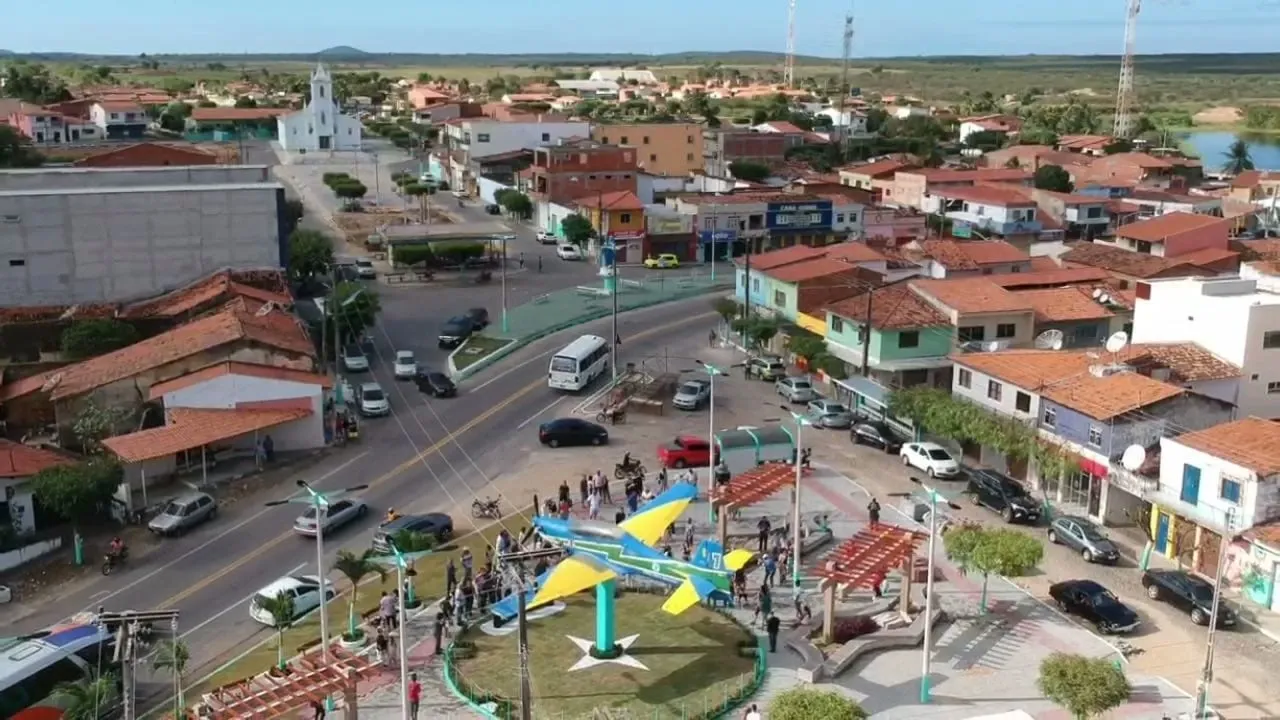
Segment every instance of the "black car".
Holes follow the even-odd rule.
[[[488,311],[484,308],[470,308],[466,314],[471,320],[476,329],[482,329],[488,326],[490,322]]]
[[[438,337],[438,346],[445,349],[456,348],[468,339],[477,329],[476,325],[469,315],[460,315],[449,319],[440,329]]]
[[[485,206],[485,212],[491,215],[500,215],[502,211],[500,206],[496,204],[489,204]]]
[[[1135,629],[1140,623],[1137,614],[1123,603],[1105,587],[1091,580],[1069,580],[1053,584],[1049,589],[1049,594],[1064,612],[1077,615],[1094,624],[1101,633],[1108,634],[1126,633]]]
[[[432,536],[442,543],[450,538],[453,533],[453,521],[449,515],[442,513],[428,513],[416,515],[405,515],[380,526],[373,537],[372,544],[374,551],[383,554],[388,554],[390,550],[389,540],[398,533],[405,530]]]
[[[430,396],[439,398],[456,396],[457,389],[451,379],[442,373],[433,371],[420,370],[414,377],[414,381],[419,391]]]
[[[872,446],[880,449],[889,454],[896,454],[901,448],[903,442],[887,423],[877,420],[856,420],[850,431],[850,440],[855,444]]]
[[[602,426],[588,421],[575,418],[561,418],[541,424],[538,429],[539,439],[542,444],[554,447],[573,445],[600,445],[607,444],[609,436],[607,430]]]
[[[1192,622],[1198,625],[1208,625],[1212,614],[1214,588],[1210,583],[1185,571],[1156,569],[1143,572],[1142,583],[1150,599],[1163,601],[1181,610],[1189,612]],[[1231,627],[1236,625],[1237,619],[1235,612],[1220,600],[1218,612],[1218,627]]]
[[[1022,485],[1012,478],[992,470],[981,469],[970,472],[966,492],[975,504],[987,507],[1001,515],[1007,523],[1020,522],[1035,524],[1039,520],[1041,513],[1041,505]]]

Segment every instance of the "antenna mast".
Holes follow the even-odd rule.
[[[796,0],[789,0],[788,9],[788,30],[786,48],[786,55],[784,63],[784,84],[789,89],[794,88],[795,74],[795,26]]]
[[[1133,128],[1131,113],[1134,89],[1134,56],[1137,19],[1140,11],[1141,0],[1128,0],[1128,5],[1124,38],[1124,50],[1118,88],[1113,133],[1117,139],[1127,139]]]
[[[841,151],[845,150],[849,125],[846,121],[846,105],[850,90],[848,79],[849,67],[854,32],[853,15],[848,13],[845,18],[843,36],[842,69],[840,85],[840,96],[838,104],[838,119],[835,130],[835,135],[839,140]]]

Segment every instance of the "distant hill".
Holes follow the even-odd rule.
[[[372,54],[362,50],[346,45],[328,48],[320,51],[317,55],[322,59],[339,60],[363,60],[372,56]]]

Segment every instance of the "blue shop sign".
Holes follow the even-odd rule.
[[[701,244],[710,244],[713,242],[717,244],[728,243],[734,242],[737,239],[735,230],[725,230],[705,231],[699,232],[699,239]]]
[[[830,230],[833,222],[833,208],[831,200],[792,203],[788,202],[768,203],[766,210],[765,225],[768,230],[776,232]]]

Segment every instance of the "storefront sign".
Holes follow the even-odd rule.
[[[713,242],[717,244],[734,242],[737,238],[737,232],[733,230],[717,230],[713,231],[700,231],[699,236],[700,244],[710,244]]]
[[[641,230],[642,231],[619,231],[610,233],[610,237],[619,242],[637,240],[642,240],[645,236],[645,232]]]
[[[771,203],[767,205],[765,221],[766,228],[772,231],[815,231],[830,230],[833,218],[833,209],[831,200],[819,202],[787,203]]]
[[[679,219],[662,218],[650,220],[650,232],[654,234],[676,234],[690,232],[690,223]]]

